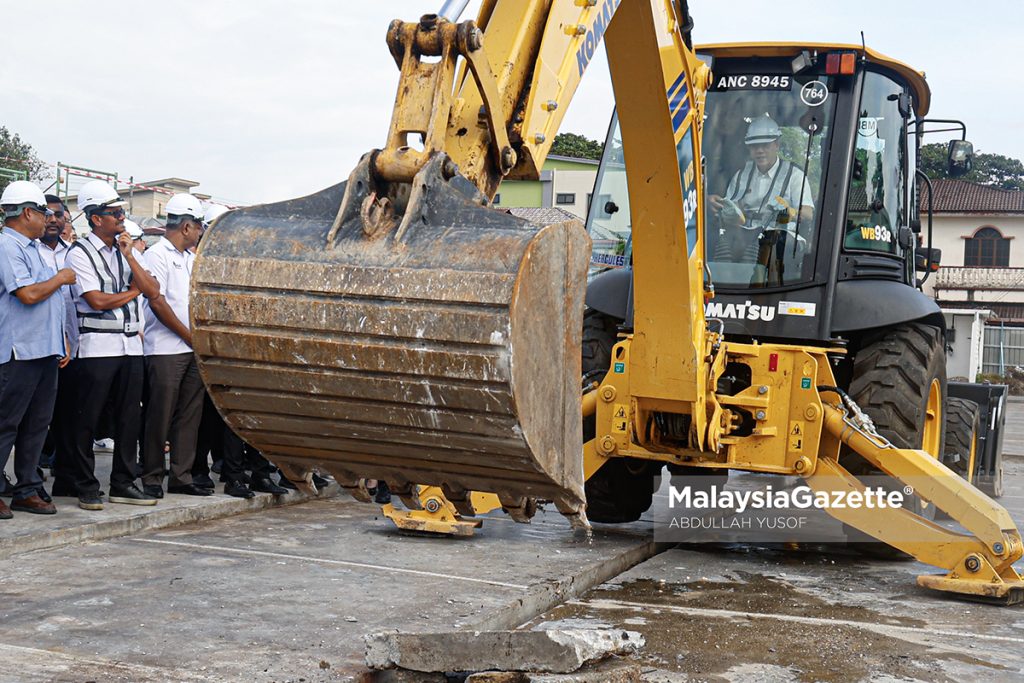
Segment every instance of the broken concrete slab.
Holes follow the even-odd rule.
[[[629,654],[637,652],[644,644],[643,638],[635,631],[601,629],[566,629],[568,630],[515,631],[416,633],[384,632],[366,635],[366,665],[372,669],[386,669],[396,667],[424,672],[467,671],[524,671],[550,673],[572,673],[587,663],[615,654]]]
[[[574,673],[562,674],[522,672],[480,672],[469,675],[464,683],[641,683],[643,670],[639,665],[617,660],[605,661],[586,665]]]

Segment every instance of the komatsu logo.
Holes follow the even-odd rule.
[[[600,11],[596,12],[596,17],[586,33],[583,41],[576,55],[579,75],[582,76],[602,38],[605,31],[610,22],[615,11],[620,3],[620,0],[605,0]]]
[[[725,304],[718,302],[707,302],[705,309],[705,318],[724,319],[744,319],[753,321],[758,320],[768,322],[773,320],[776,314],[775,307],[767,305],[756,305],[749,300],[742,303],[732,304],[734,303]]]

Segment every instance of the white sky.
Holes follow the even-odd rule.
[[[0,122],[32,144],[43,160],[112,171],[143,181],[175,176],[201,181],[198,190],[230,203],[266,202],[308,194],[345,178],[363,152],[384,144],[398,73],[383,39],[390,19],[412,20],[440,8],[441,0],[394,0],[371,3],[319,0],[163,0],[159,3],[106,0],[0,0],[3,37],[0,41]],[[1024,83],[1016,53],[1024,23],[1024,4],[1017,2],[910,2],[906,0],[814,1],[691,0],[697,42],[788,40],[859,43],[862,29],[870,46],[926,72],[933,92],[932,116],[964,119],[977,150],[1024,158],[1024,131],[1021,126]],[[613,103],[604,52],[592,63],[561,129],[603,139]],[[476,0],[463,18],[475,16]]]

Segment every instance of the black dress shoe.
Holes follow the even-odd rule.
[[[37,494],[41,499],[47,503],[52,503],[52,497],[48,494],[43,486],[39,486],[37,489]]]
[[[259,477],[255,476],[252,479],[251,487],[254,491],[270,493],[274,495],[285,495],[290,491],[286,488],[275,484],[270,477],[264,476]]]
[[[200,488],[208,489],[212,491],[215,489],[215,484],[209,475],[204,474],[200,475],[194,475],[192,479],[192,484]]]
[[[386,482],[382,481],[379,481],[374,495],[374,503],[381,505],[385,505],[391,503],[391,493]]]
[[[143,485],[143,492],[148,496],[158,499],[162,499],[164,496],[164,491],[161,485]]]
[[[109,502],[134,505],[147,506],[157,505],[157,499],[144,493],[133,484],[124,487],[116,487],[112,485],[110,493],[108,497]]]
[[[315,487],[319,490],[323,490],[330,485],[331,481],[313,472],[312,479],[313,483]]]
[[[297,486],[282,473],[279,472],[279,482],[280,486],[286,489],[291,490],[297,490]]]
[[[103,510],[103,502],[102,495],[95,493],[85,493],[78,496],[78,504],[81,509],[88,510]]]
[[[180,494],[196,496],[212,496],[213,490],[199,487],[193,484],[187,484],[189,485],[168,486],[167,491],[170,493]]]
[[[241,482],[227,482],[224,486],[224,493],[230,496],[248,499],[255,497],[255,493],[247,486]]]

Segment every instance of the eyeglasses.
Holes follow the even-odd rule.
[[[123,218],[126,214],[123,208],[118,207],[97,212],[93,215],[107,216],[111,216],[117,218]]]
[[[27,207],[42,214],[47,218],[55,213],[47,207],[43,206],[33,206],[31,205]]]

